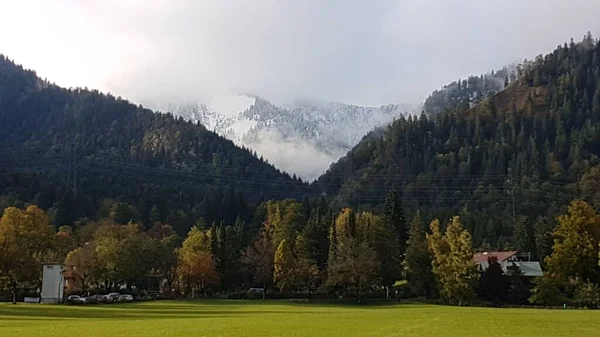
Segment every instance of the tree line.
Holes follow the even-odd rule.
[[[4,211],[0,224],[0,286],[6,290],[33,289],[41,286],[41,265],[45,262],[64,262],[69,293],[107,292],[124,287],[133,292],[157,290],[168,296],[205,297],[219,293],[246,297],[248,288],[255,287],[263,289],[261,295],[340,298],[395,297],[419,297],[456,305],[489,303],[504,304],[575,305],[596,308],[600,303],[600,217],[593,207],[583,201],[573,201],[565,214],[559,216],[551,234],[553,241],[549,254],[542,262],[545,275],[532,281],[525,277],[516,265],[503,270],[497,260],[490,259],[484,271],[474,262],[474,253],[486,247],[474,248],[471,233],[464,227],[460,216],[454,216],[448,222],[432,219],[428,227],[420,212],[416,212],[411,221],[406,221],[403,207],[397,193],[392,190],[387,196],[384,211],[379,214],[345,208],[335,212],[323,201],[299,203],[293,200],[269,201],[259,205],[256,216],[261,226],[255,230],[239,217],[231,224],[206,224],[202,219],[195,223],[184,237],[179,236],[170,225],[157,221],[149,226],[113,217],[105,218],[55,229],[48,214],[33,204],[24,208],[9,207]]]

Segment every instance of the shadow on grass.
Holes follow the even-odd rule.
[[[284,300],[277,302],[283,305],[303,307],[323,307],[353,309],[390,309],[413,308],[431,306],[428,304],[411,301],[401,301],[379,300],[364,300],[359,302],[355,300],[320,300],[302,301],[286,301]],[[275,301],[264,301],[267,303],[278,303]]]
[[[163,305],[159,304],[103,305],[76,306],[56,305],[23,304],[17,305],[0,305],[0,321],[5,320],[51,320],[90,319],[135,320],[163,319],[208,318],[239,318],[243,317],[285,313],[287,310],[277,310],[273,307],[268,310],[261,310],[259,305],[255,309],[245,310],[236,309],[226,305],[191,305],[187,302],[183,305],[178,305],[174,302],[170,302]],[[303,312],[297,312],[294,314],[324,314],[317,311],[311,310]]]
[[[168,301],[107,305],[94,305],[80,306],[58,305],[23,304],[14,305],[8,304],[0,305],[0,321],[23,320],[32,320],[36,321],[49,320],[92,319],[133,320],[204,318],[240,318],[244,317],[286,313],[297,315],[321,315],[335,313],[331,309],[337,308],[343,310],[360,309],[380,309],[418,308],[425,306],[424,304],[406,302],[402,303],[387,301],[369,301],[358,304],[354,302],[321,300],[315,301],[281,300],[264,300],[251,301],[229,300],[183,300],[179,301]]]

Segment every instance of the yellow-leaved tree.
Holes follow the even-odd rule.
[[[36,287],[41,285],[42,262],[51,255],[55,234],[50,219],[46,213],[35,205],[32,205],[23,210],[15,207],[8,207],[0,220],[0,274],[5,282],[14,289],[19,285],[24,285]]]
[[[219,278],[211,252],[210,245],[210,239],[204,231],[194,226],[189,232],[178,253],[178,273],[180,280],[183,284],[187,294],[193,297],[199,291],[201,297],[204,296],[205,290],[210,286],[218,283]]]
[[[439,220],[435,219],[430,225],[431,234],[427,234],[427,240],[428,246],[433,258],[432,264],[438,287],[439,292],[443,300],[450,304],[463,305],[475,296],[474,290],[478,276],[476,264],[473,259],[474,253],[472,246],[471,236],[466,229],[462,227],[459,216],[455,216],[448,225],[444,234],[441,232]]]
[[[283,239],[280,243],[275,253],[274,260],[274,280],[280,289],[281,291],[288,290],[293,286],[294,282],[294,257],[291,248],[286,239]]]
[[[600,217],[592,207],[584,201],[577,200],[570,203],[568,209],[568,213],[557,218],[557,225],[553,233],[554,239],[553,252],[546,260],[549,276],[559,280],[566,281],[571,278],[577,278],[585,281],[600,282],[599,255],[600,233]]]

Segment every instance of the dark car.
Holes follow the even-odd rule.
[[[84,300],[85,300],[85,304],[97,304],[98,302],[98,301],[95,295],[93,296],[85,297]]]
[[[109,303],[113,301],[107,296],[109,295],[98,294],[91,296],[92,297],[99,303]]]

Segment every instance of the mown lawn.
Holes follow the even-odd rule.
[[[202,301],[158,301],[132,304],[85,306],[65,306],[22,304],[0,304],[0,336],[14,337],[55,336],[105,336],[109,337],[132,336],[221,336],[257,336],[261,337],[280,336],[465,336],[520,336],[541,336],[546,337],[561,336],[600,336],[600,311],[576,310],[508,309],[466,308],[410,304],[375,306],[343,306],[286,302]]]

